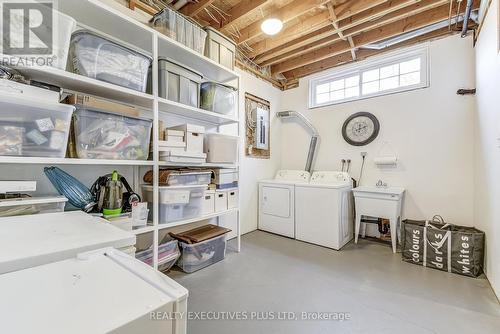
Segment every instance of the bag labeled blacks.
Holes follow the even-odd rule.
[[[485,236],[483,232],[471,227],[465,227],[445,223],[443,219],[439,216],[435,216],[432,221],[421,221],[407,220],[403,221],[402,232],[402,256],[404,261],[444,271],[472,277],[477,277],[482,273],[484,257],[484,242]]]

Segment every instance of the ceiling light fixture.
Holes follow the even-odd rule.
[[[261,29],[265,34],[270,35],[275,35],[281,31],[283,27],[283,23],[280,19],[276,18],[269,18],[265,20],[264,20],[261,25]]]

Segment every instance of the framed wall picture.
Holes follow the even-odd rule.
[[[271,154],[270,147],[271,138],[270,137],[270,102],[266,100],[249,93],[245,93],[245,118],[246,132],[245,147],[246,155],[250,157],[265,159],[269,159]]]

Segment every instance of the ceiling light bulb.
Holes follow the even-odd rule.
[[[261,25],[261,29],[265,34],[270,35],[275,35],[281,31],[283,27],[283,23],[280,19],[274,18],[269,18],[265,20],[264,20]]]

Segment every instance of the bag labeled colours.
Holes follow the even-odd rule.
[[[447,223],[439,216],[435,216],[431,221],[421,221],[407,220],[403,221],[402,230],[402,256],[404,261],[444,271],[472,277],[478,277],[483,271],[485,233],[471,227],[460,226]]]

